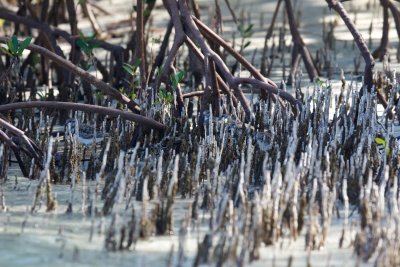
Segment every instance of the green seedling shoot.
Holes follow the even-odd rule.
[[[100,42],[95,39],[96,35],[96,33],[93,33],[93,34],[89,36],[85,36],[82,32],[79,32],[79,36],[80,36],[76,41],[76,43],[81,50],[90,58],[94,57],[93,56],[93,51],[94,49],[99,47],[100,46]]]
[[[176,74],[172,75],[171,76],[171,80],[173,88],[176,89],[179,84],[180,83],[182,82],[185,76],[185,72],[183,71],[178,71]]]
[[[95,96],[97,103],[102,103],[104,99],[104,94],[102,92],[98,91],[95,93]]]
[[[4,53],[13,58],[17,58],[21,57],[23,52],[27,47],[30,43],[32,39],[32,37],[28,37],[25,39],[20,43],[15,35],[13,35],[6,43],[8,49],[2,46],[0,46],[0,50]]]
[[[167,105],[172,104],[174,100],[173,94],[166,89],[160,89],[158,96],[158,102],[162,104]]]
[[[160,79],[162,75],[163,71],[162,67],[158,66],[160,67],[157,67],[155,71],[155,76],[156,74],[157,79]]]
[[[241,25],[238,26],[238,30],[242,39],[241,45],[240,47],[240,51],[242,51],[246,48],[251,44],[251,41],[247,39],[251,38],[254,32],[253,33],[253,28],[254,24],[251,24],[247,26]]]
[[[36,92],[36,96],[42,101],[46,100],[49,96],[50,95],[47,91],[46,93],[42,92]]]
[[[140,87],[142,80],[138,72],[138,69],[141,63],[141,59],[137,59],[134,64],[132,64],[124,63],[122,67],[123,67],[124,71],[128,73],[132,78],[132,79],[129,83],[130,89],[131,87],[131,93],[130,91],[129,96],[131,99],[135,99],[138,97],[137,96],[133,89],[136,87]]]
[[[131,65],[127,63],[124,63],[123,66],[122,66],[125,71],[129,74],[134,77],[135,76],[137,75],[137,71],[139,66],[140,66],[141,62],[141,59],[136,59],[136,61]]]
[[[165,105],[172,104],[174,101],[174,95],[166,89],[160,89],[158,96],[158,102],[163,104]],[[185,72],[183,71],[179,71],[173,75],[172,74],[170,78],[172,85],[172,87],[175,91],[178,86],[184,79],[185,75]],[[157,69],[156,71],[157,75],[160,75],[161,69]]]

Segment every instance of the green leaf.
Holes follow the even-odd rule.
[[[126,63],[124,63],[122,67],[123,67],[124,70],[128,73],[133,76],[135,71],[134,72],[134,68],[130,65]]]
[[[242,38],[248,38],[252,36],[253,35],[253,31],[252,31],[254,24],[250,24],[249,26],[245,27],[244,25],[240,25],[238,26],[238,30]]]
[[[79,31],[80,40],[81,38],[84,42],[86,40],[86,36],[81,32],[83,31]]]
[[[185,72],[183,71],[178,71],[175,75],[171,75],[171,81],[173,85],[174,88],[178,86],[179,83],[182,82],[185,76]]]
[[[12,41],[10,40],[12,39],[9,39],[6,44],[7,44],[9,52],[12,54],[14,54],[14,46]]]
[[[165,104],[169,104],[173,103],[173,94],[167,90],[165,89],[160,89],[158,99],[159,97],[159,102]]]
[[[49,95],[48,93],[40,92],[36,92],[36,94],[35,94],[41,101],[46,100],[46,99]]]
[[[137,99],[137,97],[136,93],[132,90],[132,91],[129,95],[130,99],[132,100]]]
[[[156,68],[155,73],[156,77],[159,78],[161,77],[162,73],[162,69],[160,66]]]
[[[252,31],[252,27],[253,29],[254,24],[251,24],[246,28],[245,33],[251,33]]]
[[[182,82],[185,76],[185,72],[183,71],[178,71],[176,75],[178,83]]]
[[[88,44],[83,40],[82,39],[78,39],[77,38],[76,43],[78,46],[79,47],[83,50],[84,50],[89,48]]]
[[[251,43],[251,41],[247,41],[243,46],[243,49],[247,48]]]
[[[379,137],[377,137],[376,136],[375,141],[378,145],[382,145],[382,146],[386,147],[386,141],[383,139]]]
[[[14,49],[12,52],[13,54],[17,54],[19,46],[19,42],[16,36],[14,34],[12,37],[13,50]]]
[[[32,58],[33,65],[35,65],[40,64],[40,58],[38,54],[37,53],[33,53]]]
[[[315,80],[315,83],[317,83],[319,87],[322,87],[324,83],[324,81],[323,81],[317,77]]]
[[[139,67],[141,63],[141,59],[139,58],[138,57],[135,61],[135,64],[134,62],[133,66],[135,69]]]
[[[29,37],[25,39],[21,44],[18,50],[18,56],[21,56],[23,52],[30,43],[31,43],[32,37]]]
[[[153,37],[151,41],[153,44],[159,44],[163,41],[160,40],[162,39],[160,38]]]
[[[177,83],[176,76],[175,75],[171,75],[171,78],[170,78],[173,85],[174,86],[176,86],[178,82]]]
[[[0,46],[0,50],[7,55],[11,57],[12,57],[12,55],[7,49],[2,46]]]
[[[97,102],[99,102],[103,101],[104,97],[105,96],[101,93],[103,92],[96,92],[95,94]]]

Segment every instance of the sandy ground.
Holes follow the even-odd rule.
[[[82,213],[82,188],[78,187],[75,192],[73,214],[66,214],[68,200],[70,199],[70,189],[68,185],[54,185],[53,189],[58,203],[57,211],[50,213],[46,212],[46,200],[44,199],[42,207],[35,213],[30,212],[36,185],[35,181],[31,182],[23,178],[14,178],[10,175],[10,179],[6,184],[4,189],[7,208],[6,212],[0,213],[0,266],[30,266],[34,267],[57,266],[166,266],[171,249],[175,250],[174,258],[178,247],[178,235],[180,222],[188,212],[189,200],[178,199],[174,209],[175,233],[168,236],[154,236],[146,240],[140,240],[134,250],[119,252],[110,252],[105,249],[104,240],[104,232],[110,222],[110,217],[95,217],[95,233],[91,242],[89,241],[91,222],[91,218]],[[276,246],[262,247],[260,260],[253,262],[248,266],[287,266],[290,258],[293,266],[307,266],[308,261],[314,266],[356,266],[357,260],[349,246],[355,233],[350,230],[347,235],[343,248],[339,249],[339,240],[342,230],[343,219],[335,219],[332,223],[328,236],[326,247],[318,251],[305,251],[305,239],[304,234],[296,241],[283,238]],[[208,214],[202,214],[199,222],[188,227],[187,239],[185,249],[185,266],[192,266],[194,256],[197,250],[197,243],[207,232],[209,218]],[[372,263],[359,263],[359,266],[372,266]],[[356,222],[359,216],[353,215],[350,220]],[[18,173],[17,169],[11,169],[9,173]],[[118,219],[124,218],[122,213]],[[141,203],[136,203],[139,209]],[[101,208],[100,201],[97,206]],[[93,183],[87,185],[93,187]]]
[[[59,204],[56,212],[46,213],[44,205],[37,213],[31,214],[29,211],[32,204],[36,182],[30,182],[20,177],[15,165],[10,167],[9,178],[4,188],[7,211],[0,212],[0,266],[165,266],[171,249],[175,251],[174,258],[178,247],[178,238],[177,234],[181,220],[188,211],[189,200],[178,200],[174,210],[175,222],[175,233],[169,236],[152,237],[148,240],[140,240],[134,250],[114,253],[106,251],[104,244],[104,232],[111,219],[95,217],[95,232],[92,242],[88,241],[92,220],[81,212],[82,190],[79,185],[75,193],[74,211],[71,215],[65,213],[70,193],[70,185],[55,185],[53,189]],[[305,251],[304,233],[296,242],[285,239],[275,246],[262,248],[260,260],[248,266],[288,266],[288,259],[292,257],[292,266],[307,266],[307,258],[310,257],[311,266],[372,266],[372,262],[358,262],[349,246],[354,233],[348,233],[344,248],[339,249],[339,239],[342,229],[343,219],[337,219],[332,222],[326,247],[318,251]],[[298,0],[297,5],[302,10],[301,31],[305,41],[313,51],[321,47],[322,21],[339,20],[335,32],[337,49],[334,53],[337,72],[343,67],[349,78],[353,69],[353,59],[359,54],[357,50],[352,48],[352,38],[336,15],[327,8],[324,1]],[[232,4],[238,13],[250,14],[251,20],[256,26],[251,45],[245,56],[251,55],[256,48],[259,54],[264,41],[264,37],[276,1],[249,0],[249,1],[231,0]],[[374,48],[379,44],[382,16],[379,8],[373,7],[368,12],[365,8],[367,0],[357,0],[345,5],[350,11],[358,10],[356,22],[367,40],[369,38],[368,29],[372,22],[373,28],[371,39]],[[207,230],[208,217],[204,214],[197,226],[189,226],[187,242],[185,249],[185,266],[191,266],[198,241],[202,239]],[[128,18],[133,1],[115,0],[103,0],[98,3],[108,9],[112,8],[116,15],[110,16],[103,16],[100,22],[102,26]],[[157,9],[153,24],[155,37],[161,35],[168,18],[164,11]],[[395,29],[391,27],[392,68],[396,68],[395,55],[397,40]],[[224,34],[229,40],[233,28],[231,23],[224,23]],[[282,73],[277,67],[271,76],[274,81],[280,81]],[[205,16],[210,1],[199,0]],[[220,0],[224,18],[230,19],[224,3]],[[83,30],[88,29],[89,23],[83,20],[79,25]],[[349,220],[357,222],[358,218],[355,214]],[[286,36],[286,43],[290,44],[290,36]],[[210,7],[208,11],[211,15],[214,9]],[[113,40],[120,43],[125,40]]]

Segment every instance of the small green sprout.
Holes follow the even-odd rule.
[[[76,41],[76,43],[81,50],[89,57],[92,57],[93,55],[93,51],[94,49],[99,47],[100,46],[100,42],[95,39],[96,35],[96,33],[91,34],[93,35],[86,36],[81,32],[79,32],[80,37]]]
[[[314,80],[316,84],[318,84],[319,87],[322,87],[324,83],[323,79],[322,81],[318,76],[317,78],[314,79],[316,80]]]
[[[140,86],[143,80],[140,76],[138,72],[138,67],[139,67],[141,63],[141,59],[136,59],[135,63],[131,65],[127,63],[124,63],[123,66],[122,66],[125,71],[132,76],[132,80],[129,83],[131,88],[133,88],[137,86]]]
[[[153,37],[151,40],[152,44],[160,44],[162,42],[160,37]]]
[[[20,43],[15,35],[13,35],[6,43],[8,50],[5,47],[1,46],[0,45],[0,50],[4,53],[11,57],[17,57],[15,58],[21,57],[23,52],[27,47],[30,43],[32,39],[32,37],[28,37],[25,39]]]
[[[34,95],[38,96],[41,101],[42,101],[46,100],[49,96],[50,95],[47,91],[46,93],[42,92],[36,92],[36,94]]]
[[[127,94],[130,99],[133,100],[137,99],[137,95],[132,89],[131,92]],[[124,94],[126,94],[125,88],[124,87],[120,87],[122,88],[119,88],[119,91]]]
[[[129,95],[129,98],[133,100],[137,99],[137,94],[132,90]]]
[[[251,24],[247,26],[247,27],[243,25],[239,25],[238,28],[238,30],[242,38],[241,49],[242,50],[243,50],[248,47],[251,43],[251,41],[246,39],[253,37],[252,36],[253,34],[253,28],[254,24]]]
[[[238,28],[240,34],[242,38],[250,38],[253,34],[253,29],[252,31],[254,24],[251,24],[246,27],[243,25],[239,25]]]
[[[101,103],[104,99],[104,95],[101,91],[97,91],[95,94],[95,96],[97,103]]]
[[[183,71],[178,71],[175,75],[171,75],[171,80],[173,88],[176,89],[179,84],[180,83],[182,82],[185,76],[185,72]]]
[[[162,66],[161,68],[160,66],[156,68],[155,73],[155,74],[158,79],[161,78],[163,71]]]
[[[143,13],[144,17],[149,17],[151,12],[149,9],[145,9]]]
[[[172,93],[165,89],[160,89],[158,97],[159,98],[159,102],[165,104],[165,105],[172,104],[174,99]]]
[[[123,66],[122,66],[125,71],[132,76],[135,76],[136,74],[137,69],[140,65],[141,63],[141,59],[136,59],[135,63],[131,65],[127,63],[124,63]]]

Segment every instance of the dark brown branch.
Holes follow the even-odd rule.
[[[0,107],[0,112],[1,112],[19,109],[42,108],[62,109],[67,110],[78,110],[90,113],[95,113],[103,115],[107,115],[113,117],[120,117],[123,119],[128,120],[156,129],[165,129],[164,125],[152,119],[130,112],[120,110],[108,107],[104,107],[95,105],[91,105],[79,103],[66,102],[52,101],[33,101],[29,102],[20,102],[2,105]],[[24,133],[16,128],[15,133],[22,135]],[[0,121],[0,126],[2,126],[1,123]]]
[[[237,60],[252,74],[255,79],[261,81],[261,83],[265,83],[265,86],[259,87],[265,92],[273,96],[280,92],[276,84],[267,78],[262,75],[256,68],[241,55],[236,51],[224,40],[219,36],[212,31],[203,23],[190,15],[187,19],[184,15],[188,24],[190,25],[190,19],[195,22],[191,27],[193,32],[197,29],[193,27],[198,26],[201,32],[206,36],[210,37],[224,48],[229,53]],[[210,49],[204,41],[202,41],[201,36],[197,36],[197,39],[204,54],[210,54],[218,69],[222,72],[222,76],[226,79],[228,84],[233,88],[242,105],[246,111],[248,116],[250,115],[248,104],[246,99],[241,91],[238,87],[238,83],[235,77],[232,76],[224,63],[220,57]],[[287,93],[283,94],[278,94],[284,99],[293,104],[295,108],[299,108],[298,101],[294,97]],[[273,88],[275,90],[269,90]]]
[[[136,53],[135,50],[137,49],[136,45],[137,35],[137,31],[135,30],[132,35],[126,47],[125,52],[124,54],[127,59],[129,59],[129,52],[131,52],[131,56],[130,63],[133,64],[134,62],[135,57]],[[146,7],[144,13],[148,15],[146,16],[144,16],[143,23],[144,27],[145,27],[150,17],[151,13],[155,6],[156,2],[157,1],[151,1]]]
[[[229,88],[218,73],[216,73],[218,84],[218,86],[222,89],[224,93],[228,95],[228,97],[232,102],[233,106],[236,108],[238,104],[238,101],[236,97],[234,96]],[[204,62],[204,57],[200,50],[197,47],[190,38],[186,38],[186,43],[191,51],[192,51],[197,58],[203,62]]]
[[[202,97],[204,95],[204,91],[195,91],[193,92],[187,93],[182,95],[183,99],[187,98],[198,97]],[[220,92],[220,94],[224,92],[220,91],[219,94]]]
[[[6,133],[1,130],[0,131],[0,140],[4,142],[6,145],[12,149],[14,153],[18,163],[22,172],[23,176],[28,177],[29,175],[29,173],[26,168],[20,156],[19,150],[21,149],[14,143],[12,139],[8,137]],[[27,153],[28,155],[30,154],[28,153]]]
[[[236,25],[238,24],[238,21],[236,15],[231,6],[229,0],[225,0],[226,6],[227,4],[228,9],[231,14],[233,20]]]
[[[330,8],[335,10],[340,16],[352,35],[358,47],[365,62],[364,81],[365,85],[370,89],[372,88],[373,84],[373,70],[375,63],[373,58],[368,48],[364,39],[349,16],[347,12],[343,6],[342,3],[336,0],[326,0]]]
[[[136,112],[140,112],[140,109],[138,105],[128,97],[120,92],[109,85],[105,83],[89,73],[71,63],[71,62],[61,57],[42,47],[32,44],[27,47],[27,49],[33,51],[42,55],[50,59],[55,63],[61,67],[73,72],[73,73],[102,91],[104,93],[112,97],[117,100],[121,103],[127,105],[132,111]],[[8,39],[4,37],[0,38],[0,42],[5,43]]]
[[[54,51],[58,55],[62,57],[65,57],[61,48],[57,45],[56,40],[53,34],[52,30],[48,24],[37,21],[36,20],[14,14],[13,13],[2,10],[0,10],[0,18],[1,18],[7,21],[12,21],[12,22],[26,25],[27,27],[39,29],[40,31],[45,33],[51,44]]]
[[[356,27],[341,3],[336,0],[326,0],[330,8],[335,10],[340,16],[346,25],[353,37],[358,47],[365,62],[364,79],[364,83],[366,87],[367,85],[368,90],[371,90],[373,86],[373,71],[375,64],[375,62],[369,50],[365,41],[360,33]],[[385,108],[387,107],[387,103],[383,95],[377,90],[376,92],[378,99]]]
[[[102,30],[94,14],[91,6],[85,1],[81,1],[80,4],[82,8],[82,10],[85,16],[88,18],[93,30],[96,34],[100,35],[102,34]]]
[[[136,24],[136,47],[137,45],[136,54],[136,59],[141,61],[140,62],[139,68],[140,72],[140,76],[142,80],[142,85],[141,83],[142,91],[145,90],[146,86],[147,77],[146,60],[145,42],[144,31],[144,0],[138,0],[137,3],[137,10],[136,15],[137,13]]]
[[[162,42],[158,53],[154,61],[149,77],[152,78],[157,68],[161,67],[166,53],[167,47],[169,43],[169,38],[172,32],[173,27],[173,23],[171,19],[168,24],[167,29]]]
[[[42,153],[35,143],[26,136],[23,131],[17,128],[8,122],[1,118],[0,119],[0,127],[7,129],[8,132],[13,135],[19,138],[19,141],[27,146],[27,149],[28,153],[31,157],[36,159],[40,165],[43,155]]]
[[[182,96],[182,92],[180,84],[178,83],[176,86],[175,90],[176,92],[176,98],[177,106],[178,116],[180,116],[182,111],[184,107],[184,101]],[[171,68],[172,75],[176,75],[176,71],[174,67],[172,65]]]
[[[201,18],[200,13],[199,9],[200,11],[200,9],[198,4],[196,0],[192,0],[190,1],[191,7],[191,9],[196,18],[200,19]]]
[[[72,45],[72,51],[74,51],[76,39],[79,38],[76,34],[72,36],[66,31],[51,27],[48,24],[39,22],[31,18],[18,15],[0,9],[0,18],[17,23],[23,24],[27,26],[27,27],[39,29],[41,33],[42,32],[46,33],[46,35],[50,40],[52,47],[51,47],[59,56],[64,57],[64,55],[61,49],[57,44],[55,38],[62,37],[66,41]],[[123,72],[122,67],[124,60],[124,49],[120,46],[112,44],[99,40],[96,40],[92,42],[98,43],[102,49],[109,51],[113,54],[116,62],[116,69],[115,73],[116,81],[117,85],[123,77]],[[68,73],[64,73],[64,77],[68,77]],[[76,59],[78,55],[77,55],[70,59]]]
[[[295,45],[298,52],[300,53],[310,79],[312,81],[317,77],[319,76],[318,71],[314,63],[310,53],[303,40],[301,36],[297,27],[293,10],[291,2],[291,0],[285,0],[286,9],[290,30],[293,40],[294,45]],[[294,74],[295,70],[292,70]],[[293,69],[293,65],[292,68]]]
[[[389,15],[388,4],[389,0],[380,0],[381,5],[383,9],[383,25],[381,41],[379,46],[372,54],[374,59],[378,59],[381,61],[383,61],[385,55],[388,55],[389,35]]]
[[[232,86],[235,91],[238,98],[242,105],[242,106],[246,113],[248,119],[251,120],[255,117],[252,111],[249,106],[249,104],[246,98],[237,86],[233,83],[233,76],[231,75],[229,70],[217,53],[214,52],[208,45],[202,37],[199,29],[198,29],[194,20],[198,20],[192,16],[189,12],[188,8],[184,0],[179,0],[179,4],[180,10],[185,22],[186,26],[193,36],[193,37],[199,45],[205,57],[209,57],[213,59],[218,68],[223,74],[224,78],[227,79],[228,84]],[[253,67],[256,72],[258,71]]]
[[[176,0],[164,0],[164,5],[169,8],[171,18],[174,28],[175,32],[174,41],[163,66],[162,72],[160,76],[169,77],[171,69],[177,53],[179,49],[185,41],[186,38],[180,18],[179,11],[177,5]],[[160,85],[161,81],[161,77],[156,78],[156,84],[155,88],[158,89]]]
[[[396,30],[399,38],[400,38],[400,12],[396,6],[394,5],[392,1],[388,0],[388,6],[393,16],[395,23]]]
[[[212,102],[214,113],[215,111],[215,116],[219,117],[221,113],[221,97],[218,84],[217,73],[215,66],[215,64],[211,59],[209,63],[210,67],[209,69],[210,73],[210,79],[211,83],[210,85],[212,89],[212,95],[211,93],[212,98]]]
[[[277,15],[279,11],[282,0],[278,0],[276,7],[274,11],[272,19],[265,38],[267,40],[271,38],[273,33],[274,27],[276,21]]]
[[[267,78],[262,75],[261,74],[258,70],[231,46],[228,42],[224,40],[210,29],[201,21],[193,17],[193,21],[197,24],[196,25],[202,33],[203,34],[210,37],[215,41],[222,47],[238,61],[242,64],[244,68],[245,68],[257,79],[262,80],[272,85],[277,87],[277,86],[274,82]]]

